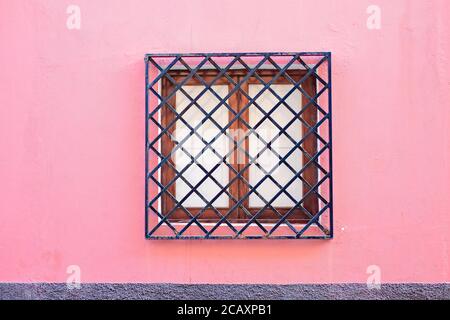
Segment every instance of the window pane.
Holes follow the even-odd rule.
[[[198,164],[193,164],[183,173],[183,177],[193,186],[205,177],[205,172],[201,169],[199,165],[203,166],[208,171],[221,162],[221,158],[227,154],[229,149],[228,146],[229,140],[223,133],[219,137],[211,146],[216,151],[216,155],[209,147],[197,160]],[[206,115],[193,103],[183,115],[183,119],[193,128],[201,124],[197,131],[204,140],[209,141],[220,133],[220,128],[210,120],[201,123]],[[189,155],[196,157],[205,146],[201,139],[195,135],[191,135],[183,145],[183,147],[189,156],[179,148],[175,153],[176,170],[180,172],[191,160]],[[207,201],[211,200],[219,193],[222,188],[210,178],[206,179],[197,190]],[[208,113],[220,103],[220,100],[215,97],[211,91],[207,91],[196,102]],[[225,186],[229,181],[228,167],[223,163],[214,171],[212,175],[221,186]],[[224,127],[228,122],[228,109],[222,105],[212,116],[219,126]],[[178,120],[176,124],[176,129],[175,136],[177,141],[181,141],[186,137],[190,135],[190,130],[183,121]],[[194,192],[181,204],[185,207],[204,207],[206,203]],[[176,94],[176,109],[177,113],[181,113],[187,107],[191,101],[179,90]],[[176,196],[177,200],[181,200],[191,189],[180,177],[176,181]],[[193,99],[206,87],[201,85],[191,85],[182,87]],[[216,207],[228,207],[228,196],[223,192],[214,202],[212,205]],[[218,85],[211,88],[223,99],[228,93],[228,85]]]
[[[249,138],[249,153],[254,159],[260,151],[261,153],[256,161],[266,172],[270,172],[274,168],[276,168],[271,175],[275,181],[276,181],[283,187],[294,177],[295,173],[284,163],[279,164],[279,155],[283,157],[296,146],[295,144],[287,138],[284,134],[278,137],[280,129],[267,117],[255,130],[267,143],[277,137],[273,143],[272,148],[278,155],[268,149],[262,151],[266,144],[252,133]],[[270,116],[281,128],[285,127],[291,120],[295,118],[295,114],[281,103],[277,108]],[[270,201],[280,189],[269,177],[255,190],[267,201]],[[269,91],[267,90],[257,98],[256,104],[267,113],[280,101]],[[302,105],[302,99],[301,94],[297,89],[286,98],[286,102],[294,112],[300,112]],[[297,148],[286,160],[286,161],[296,173],[302,169],[302,152]],[[302,183],[300,179],[296,178],[286,190],[291,195],[294,200],[299,201],[302,196]],[[251,165],[249,169],[249,182],[253,187],[266,175],[263,171],[255,165]],[[300,120],[296,119],[289,127],[286,131],[292,137],[294,141],[300,140],[302,135],[302,126]],[[251,105],[249,109],[249,122],[252,127],[256,126],[265,115],[254,105]],[[278,198],[271,203],[274,207],[291,207],[296,203],[283,193]],[[270,86],[282,99],[293,87],[293,85],[278,84]],[[266,204],[253,192],[249,198],[250,207],[262,207]],[[253,98],[262,90],[263,85],[255,85],[249,84],[249,96]]]

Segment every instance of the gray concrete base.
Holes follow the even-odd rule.
[[[295,299],[432,299],[450,299],[450,284],[383,284],[380,289],[370,289],[364,284],[331,284],[309,285],[302,284],[292,285],[257,285],[251,284],[243,285],[163,284],[107,284],[103,283],[91,284],[82,284],[80,288],[69,289],[66,284],[56,283],[34,283],[30,284],[16,283],[0,283],[0,299],[124,299],[226,299],[272,299],[276,300]]]

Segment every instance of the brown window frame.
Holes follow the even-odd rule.
[[[257,77],[251,76],[228,100],[228,104],[235,112],[239,112],[248,102],[247,98],[241,93],[241,89],[249,94],[248,88],[249,84],[261,84]],[[247,184],[239,178],[230,185],[228,191],[235,199],[240,200],[250,191]],[[302,144],[303,164],[307,163],[309,159],[305,152],[312,156],[317,152],[317,138],[311,133]],[[166,158],[175,146],[174,141],[168,136],[174,133],[176,124],[168,129],[169,135],[163,135],[161,139],[161,154]],[[319,211],[318,198],[316,193],[312,192],[307,196],[302,204],[305,209],[313,216]],[[316,185],[318,181],[318,171],[312,162],[305,170],[301,177],[312,186]],[[311,105],[301,113],[301,118],[311,127],[317,123],[317,109]],[[296,208],[287,220],[291,223],[307,223],[311,218],[301,208]],[[269,207],[261,212],[257,220],[263,223],[276,223],[280,217]],[[233,223],[246,223],[250,218],[240,207],[228,215],[227,220]],[[167,163],[161,166],[161,185],[167,185],[175,176],[175,172]],[[314,76],[310,76],[302,82],[302,88],[311,98],[316,95],[316,82]],[[191,219],[182,208],[177,208],[167,220],[171,222],[189,222]],[[167,194],[163,194],[161,201],[161,211],[164,216],[174,208],[176,202]],[[166,105],[161,108],[161,123],[164,128],[175,118],[174,112]],[[214,210],[207,208],[197,220],[201,222],[216,222],[221,219]],[[164,99],[174,90],[175,84],[164,77],[161,81],[161,95]],[[218,76],[218,70],[197,70],[197,74],[208,84]],[[247,74],[247,70],[233,69],[227,71],[227,75],[237,84]],[[278,70],[266,69],[260,69],[255,72],[266,83],[272,80]],[[247,129],[242,121],[249,122],[249,107],[235,123],[229,129]],[[184,80],[189,73],[184,70],[171,70],[167,74],[178,83]],[[292,79],[298,81],[307,74],[305,70],[288,70],[284,72]],[[242,203],[244,208],[254,216],[261,208],[249,207],[249,196]],[[214,82],[214,85],[228,85],[230,91],[235,87],[223,76]],[[245,163],[240,164],[236,160],[231,165],[238,173],[249,162],[245,155]],[[226,214],[236,202],[229,198],[229,208],[216,208],[222,215]],[[292,84],[283,74],[272,84]],[[192,76],[183,86],[203,84],[197,79]],[[195,216],[199,211],[205,209],[201,207],[184,207]],[[285,214],[292,207],[275,207],[281,214]],[[176,182],[167,189],[172,195],[176,195]],[[232,156],[235,160],[238,155],[236,151],[236,140],[243,137],[235,137],[235,143]],[[172,106],[176,106],[176,94],[167,101]],[[249,182],[249,174],[250,166],[243,173],[243,178]],[[302,94],[302,107],[309,103],[309,99]],[[303,136],[310,129],[302,123],[301,128]],[[306,183],[302,183],[304,196],[310,189]],[[228,168],[230,181],[235,177],[235,173]],[[249,142],[247,137],[244,144],[245,150],[249,151]],[[174,157],[170,157],[168,161],[175,167]],[[228,111],[230,121],[234,117],[233,113]]]

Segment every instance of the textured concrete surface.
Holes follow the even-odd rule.
[[[226,299],[284,299],[375,299],[379,300],[388,299],[450,299],[450,284],[388,284],[382,285],[380,290],[367,288],[366,284],[285,285],[206,285],[198,284],[194,285],[174,284],[82,284],[80,289],[69,289],[64,283],[35,283],[31,284],[17,283],[0,283],[0,299],[98,299]]]

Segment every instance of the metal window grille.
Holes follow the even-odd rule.
[[[148,239],[328,239],[333,238],[332,174],[331,63],[331,52],[306,52],[278,53],[216,53],[182,54],[149,54],[145,56],[146,105],[145,194],[145,234]],[[277,128],[278,134],[270,140],[258,133],[258,126],[267,121]],[[292,174],[287,181],[279,181],[272,176],[279,164],[288,167]],[[214,136],[203,137],[199,129],[205,122],[212,122],[219,133]],[[187,122],[183,117],[190,108],[200,111],[202,116],[197,125]],[[201,179],[192,183],[184,174],[195,163],[201,170]],[[258,97],[269,91],[275,100],[268,110],[258,105]],[[234,147],[225,154],[217,151],[218,136],[227,138]],[[232,173],[227,183],[219,182],[214,173],[220,166],[224,166]],[[212,184],[219,190],[212,199],[204,196],[199,189],[206,183]],[[290,141],[291,147],[282,154],[272,146],[281,137]],[[214,107],[207,110],[200,101],[207,92],[218,99]],[[254,138],[261,146],[256,155],[245,148],[245,139]],[[259,122],[252,124],[244,115],[252,107],[262,114]],[[281,108],[292,120],[285,124],[279,124],[272,114]],[[277,160],[269,166],[264,166],[258,163],[263,152],[270,152]],[[173,193],[174,184],[181,181],[190,188],[182,198]],[[301,152],[303,159],[301,168],[294,168],[287,160],[296,152]],[[231,115],[224,126],[214,119],[214,113],[225,109]],[[190,159],[181,168],[171,160],[176,152],[182,152]],[[233,165],[229,158],[238,149],[247,160],[240,166]],[[288,131],[295,121],[300,121],[303,127],[302,136],[295,138]],[[290,86],[288,92],[281,95],[272,89],[280,78]],[[303,103],[300,110],[296,110],[289,102],[289,96],[300,93]],[[213,166],[205,167],[197,161],[205,151],[210,151]],[[192,152],[185,144],[190,137],[197,137],[201,143],[198,151]],[[238,121],[246,130],[245,136],[232,136],[229,131]],[[191,208],[185,205],[188,198],[195,196],[205,203],[201,208]],[[279,196],[287,197],[293,204],[288,208],[278,208],[274,204]],[[195,94],[188,93],[185,86],[194,79],[203,89]],[[215,201],[224,194],[230,201],[229,208],[221,209],[214,205]],[[288,187],[299,180],[304,188],[301,196],[294,195]],[[261,194],[260,187],[267,179],[274,186],[269,196]],[[219,80],[227,84],[230,89],[225,96],[217,92],[215,85]],[[248,173],[251,168],[258,168],[262,173],[257,181],[249,182]],[[187,99],[188,105],[180,111],[174,104],[175,96]],[[250,80],[258,84],[258,92],[251,95],[244,89]],[[231,106],[230,99],[237,93],[244,101],[238,109]],[[238,195],[230,193],[230,186],[237,181],[245,187]],[[265,205],[255,208],[248,208],[249,197],[256,197]],[[173,133],[178,124],[188,129],[185,137],[179,137]],[[314,85],[314,92],[304,90],[304,84],[308,81]],[[162,115],[167,111],[171,113],[170,121],[162,121]],[[168,140],[172,146],[168,153],[161,150]],[[184,219],[174,219],[175,212],[181,211],[185,215]],[[314,122],[308,121],[305,116],[306,112],[314,115]],[[314,181],[306,179],[306,172],[313,173]],[[305,147],[308,139],[313,142],[313,149]],[[307,206],[308,197],[316,202],[314,206]],[[163,206],[164,198],[173,205],[169,208]],[[233,212],[240,211],[240,219],[233,218]],[[164,172],[170,172],[170,179],[163,179]],[[212,213],[213,217],[203,218],[206,211]],[[210,72],[213,76],[206,79],[203,72]],[[237,78],[232,76],[237,70],[242,75]],[[262,75],[268,70],[272,70],[269,77]],[[299,77],[292,76],[296,72],[301,72]],[[300,212],[302,219],[294,219]],[[164,90],[165,83],[170,88]]]

